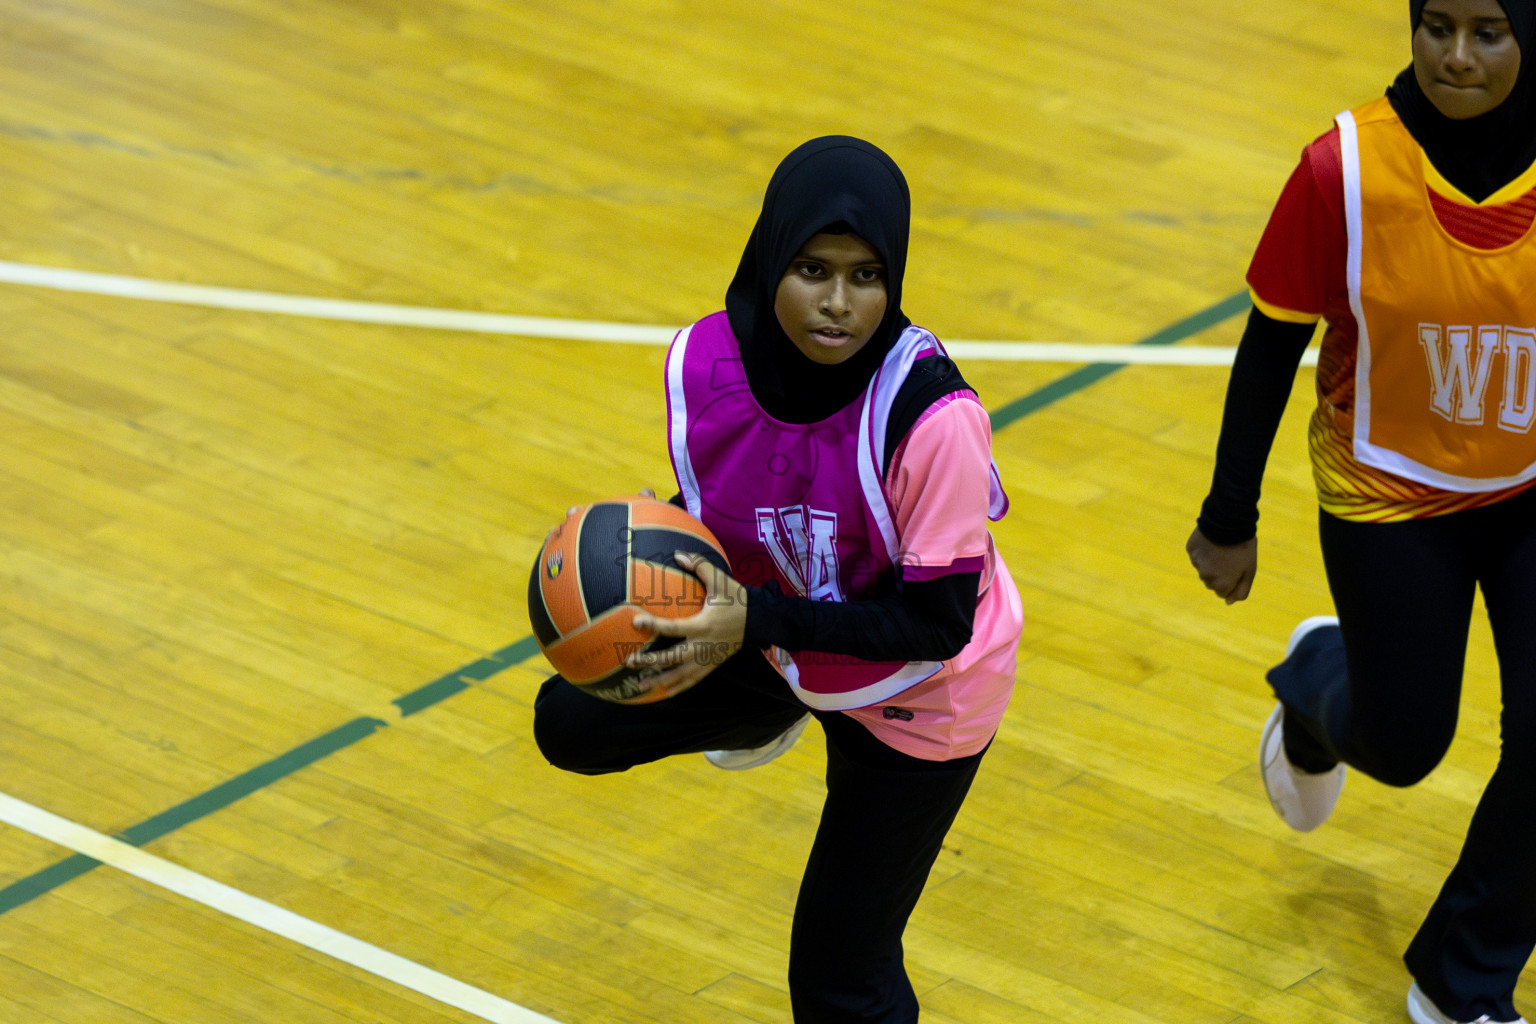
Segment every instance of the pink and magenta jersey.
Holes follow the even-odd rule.
[[[749,391],[736,340],[722,311],[680,332],[669,351],[666,370],[672,462],[687,508],[720,538],[738,579],[751,586],[776,580],[784,592],[819,600],[850,601],[890,594],[898,579],[930,579],[950,573],[980,571],[982,579],[971,643],[949,662],[876,662],[822,652],[765,652],[803,702],[817,709],[849,712],[892,747],[926,759],[946,759],[980,751],[992,737],[1011,693],[1022,612],[1016,590],[993,546],[985,524],[1006,512],[1006,500],[990,456],[990,425],[985,411],[968,391],[948,396],[925,411],[881,472],[887,422],[895,396],[915,360],[943,352],[929,332],[911,326],[901,335],[861,398],[828,418],[811,424],[786,424],[765,414]]]

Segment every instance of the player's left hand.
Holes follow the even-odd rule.
[[[660,674],[649,680],[648,692],[665,689],[670,697],[696,684],[742,647],[747,614],[747,590],[727,573],[698,554],[677,552],[674,557],[678,565],[697,576],[704,585],[705,603],[697,614],[684,619],[666,619],[642,612],[634,617],[633,624],[637,629],[663,636],[682,637],[680,642],[663,650],[635,652],[625,661],[630,667],[661,669]]]

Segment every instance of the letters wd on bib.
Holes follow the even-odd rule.
[[[1452,491],[1486,491],[1515,485],[1536,477],[1536,458],[1529,436],[1536,413],[1536,247],[1519,244],[1502,249],[1471,251],[1438,227],[1424,193],[1421,150],[1396,117],[1387,98],[1338,116],[1344,173],[1350,299],[1360,331],[1353,433],[1356,458],[1370,466]]]

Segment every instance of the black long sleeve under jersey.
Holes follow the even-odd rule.
[[[1238,544],[1255,536],[1259,517],[1258,506],[1264,469],[1295,380],[1297,369],[1316,326],[1276,320],[1254,308],[1251,312],[1235,358],[1227,390],[1211,488],[1204,502],[1196,525],[1209,540],[1219,544]]]
[[[847,602],[809,601],[797,595],[784,595],[776,582],[749,589],[745,645],[761,649],[773,645],[789,651],[814,651],[846,655],[872,661],[943,661],[956,655],[971,638],[981,572],[971,571],[900,584],[896,593],[880,598]]]

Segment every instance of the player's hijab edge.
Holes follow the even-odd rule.
[[[1463,120],[1450,119],[1438,110],[1420,88],[1412,62],[1396,78],[1386,93],[1400,119],[1438,171],[1467,197],[1479,203],[1536,164],[1536,0],[1498,0],[1509,21],[1521,53],[1521,66],[1513,91],[1497,108],[1477,117]],[[1427,0],[1410,0],[1410,33],[1416,32]]]
[[[766,188],[761,210],[726,296],[726,311],[739,343],[748,382],[754,397],[769,415],[786,422],[807,423],[825,419],[858,397],[908,322],[900,306],[910,227],[910,198],[905,177],[889,155],[865,140],[840,135],[815,138],[799,146],[782,160]],[[885,315],[868,343],[846,362],[830,366],[814,363],[799,352],[781,328],[772,306],[784,269],[812,236],[834,225],[845,225],[879,252],[885,265],[887,300]]]

